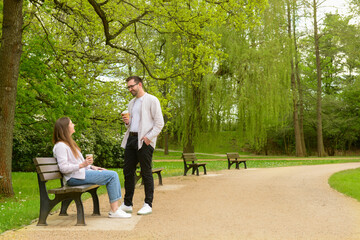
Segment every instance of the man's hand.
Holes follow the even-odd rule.
[[[144,141],[146,145],[148,145],[152,142],[146,137],[142,137],[144,138],[140,139]]]
[[[130,124],[129,123],[129,114],[122,114],[122,118],[126,125]]]

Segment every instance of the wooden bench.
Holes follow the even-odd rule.
[[[37,225],[40,226],[47,226],[46,220],[50,212],[54,206],[61,202],[60,216],[67,216],[67,210],[71,202],[74,200],[76,204],[77,214],[77,222],[76,226],[82,226],[86,225],[85,223],[84,212],[81,196],[83,193],[88,192],[91,194],[93,201],[93,215],[100,215],[99,205],[99,201],[97,193],[97,190],[100,185],[95,185],[87,184],[89,185],[71,186],[64,186],[63,181],[63,177],[59,169],[56,158],[34,158],[33,160],[36,166],[39,187],[40,197],[40,210],[39,219]],[[56,179],[60,179],[61,187],[47,190],[46,185],[47,181]],[[54,194],[55,198],[50,201],[49,194]]]
[[[164,169],[162,168],[153,168],[152,170],[152,174],[157,174],[159,181],[159,185],[163,185],[162,180],[161,171]],[[140,164],[137,165],[138,169],[136,172],[135,177],[135,184],[142,178],[140,166]],[[143,186],[143,181],[141,183]]]
[[[206,174],[206,164],[208,163],[198,163],[197,160],[195,153],[183,153],[182,156],[184,164],[184,175],[185,177],[188,171],[188,170],[192,169],[192,174],[194,174],[196,170],[196,175],[199,176],[199,167],[203,167],[204,173],[205,176]]]
[[[236,169],[240,169],[239,168],[240,163],[244,163],[245,170],[246,168],[247,170],[246,161],[245,159],[241,159],[238,153],[227,153],[228,167],[229,170],[231,166],[231,165],[235,163],[236,165]]]

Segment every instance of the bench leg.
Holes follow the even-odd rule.
[[[84,211],[82,202],[81,197],[82,193],[75,193],[74,195],[73,193],[74,200],[76,204],[77,212],[77,221],[76,226],[83,226],[87,225],[85,223]]]
[[[205,176],[207,174],[206,170],[206,166],[204,165],[203,164],[204,174]]]
[[[196,174],[198,177],[199,175],[199,173],[198,166],[193,166],[192,169],[192,175],[194,175],[196,171]]]
[[[62,201],[61,204],[61,208],[59,216],[68,216],[67,211],[67,210],[69,206],[72,201],[72,199],[66,199]]]
[[[37,225],[38,226],[47,226],[46,220],[52,208],[51,207],[51,201],[49,200],[47,201],[46,199],[40,198],[40,210],[39,219]]]
[[[101,214],[100,215],[99,205],[99,201],[97,193],[97,189],[99,188],[95,188],[88,191],[91,194],[93,202],[93,212],[92,216],[100,216]]]
[[[239,169],[240,162],[236,162],[236,169]]]
[[[196,175],[199,176],[199,167],[197,165],[196,170]]]
[[[184,168],[184,175],[185,177],[187,173],[190,168],[189,169],[186,165]]]
[[[161,172],[157,172],[158,177],[159,181],[159,185],[163,185],[162,180]]]
[[[246,162],[247,161],[244,161],[244,165],[245,169],[247,169]]]
[[[53,207],[61,201],[63,199],[59,199],[56,195],[55,198],[52,200],[50,200],[47,193],[45,182],[42,182],[38,174],[38,179],[40,198],[40,208],[39,219],[37,225],[38,226],[47,226],[47,225],[46,221],[49,214]]]

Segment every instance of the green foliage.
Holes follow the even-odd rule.
[[[120,71],[113,65],[119,61],[112,61],[111,54],[111,49],[105,49],[100,45],[96,35],[87,35],[81,26],[84,22],[79,20],[65,24],[54,25],[52,20],[56,19],[63,23],[67,20],[66,15],[58,16],[52,2],[46,2],[40,7],[36,8],[32,5],[26,5],[28,11],[25,17],[24,45],[18,86],[14,136],[13,159],[13,169],[19,171],[28,171],[33,169],[32,159],[37,156],[52,156],[52,146],[51,142],[53,126],[57,118],[69,116],[76,125],[75,140],[84,151],[90,151],[99,150],[100,161],[108,166],[118,166],[121,161],[121,151],[118,146],[122,136],[122,121],[119,113],[126,108],[125,104],[129,99],[125,94],[125,89],[119,86],[118,82],[114,80],[114,76]],[[102,136],[97,138],[100,144],[106,144],[105,148],[98,145],[95,136]],[[96,30],[94,26],[86,25]]]
[[[112,135],[108,136],[103,132],[97,131],[95,135],[95,142],[94,151],[95,155],[94,164],[98,166],[101,166],[107,168],[118,168],[123,167],[123,158],[124,150],[121,146],[121,141],[122,139],[117,138],[113,138],[110,136]]]

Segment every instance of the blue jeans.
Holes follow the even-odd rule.
[[[106,185],[110,203],[112,203],[122,198],[121,191],[121,186],[117,172],[109,170],[98,171],[92,170],[86,170],[85,173],[85,179],[81,179],[71,178],[66,182],[70,186],[74,186],[88,184]]]

